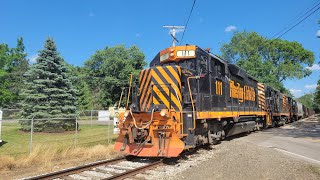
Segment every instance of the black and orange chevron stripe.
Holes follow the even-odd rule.
[[[140,107],[141,111],[149,111],[152,104],[155,105],[159,104],[163,104],[169,109],[173,109],[177,111],[181,111],[181,99],[182,101],[181,92],[181,70],[179,66],[157,66],[159,67],[154,67],[141,71],[139,79],[140,97]]]
[[[260,109],[265,110],[265,87],[263,83],[258,83],[258,102],[259,108],[262,108]]]

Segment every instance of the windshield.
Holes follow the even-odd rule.
[[[186,69],[196,71],[196,63],[195,59],[185,59],[187,60],[183,60],[176,62],[170,62],[164,63],[162,64],[166,66],[169,65],[177,65],[184,69]]]

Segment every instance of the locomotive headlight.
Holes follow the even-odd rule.
[[[129,114],[129,111],[126,111],[124,114],[125,119]]]
[[[166,110],[162,109],[160,112],[160,114],[162,117],[166,116]]]

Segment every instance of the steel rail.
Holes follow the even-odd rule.
[[[123,179],[134,176],[135,175],[141,173],[145,171],[156,167],[162,164],[163,162],[162,160],[158,160],[158,161],[148,164],[144,166],[140,167],[130,170],[127,171],[123,173],[117,174],[107,178],[102,179],[104,180],[108,180]]]
[[[83,165],[58,171],[45,174],[28,178],[25,178],[25,180],[39,180],[52,179],[61,177],[73,174],[76,174],[83,171],[91,169],[95,167],[104,165],[109,164],[120,162],[126,159],[125,157],[121,157],[117,158],[109,160],[100,161],[93,163]]]

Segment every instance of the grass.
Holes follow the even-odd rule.
[[[30,132],[24,132],[20,130],[20,125],[13,123],[3,123],[2,128],[2,140],[6,142],[0,147],[0,174],[6,173],[9,174],[16,171],[20,174],[24,174],[18,169],[24,169],[34,167],[31,171],[40,173],[54,170],[56,166],[61,166],[61,164],[76,164],[80,162],[92,161],[94,160],[108,158],[119,155],[113,151],[113,143],[118,135],[113,135],[113,126],[101,125],[80,125],[80,129],[76,135],[75,132],[57,133],[33,133],[32,153],[29,152]],[[108,138],[109,136],[110,143],[108,143]]]
[[[80,129],[76,135],[74,131],[63,133],[39,133],[37,132],[33,134],[32,143],[32,147],[47,145],[47,144],[59,146],[62,149],[74,146],[78,146],[83,147],[95,145],[100,144],[108,144],[108,136],[110,142],[114,141],[116,137],[113,133],[113,127],[105,125],[80,125]],[[8,123],[9,124],[3,124],[2,131],[2,139],[5,143],[0,148],[0,155],[6,155],[17,156],[29,153],[30,141],[30,132],[24,132],[20,130],[20,125],[13,123],[12,124]]]

